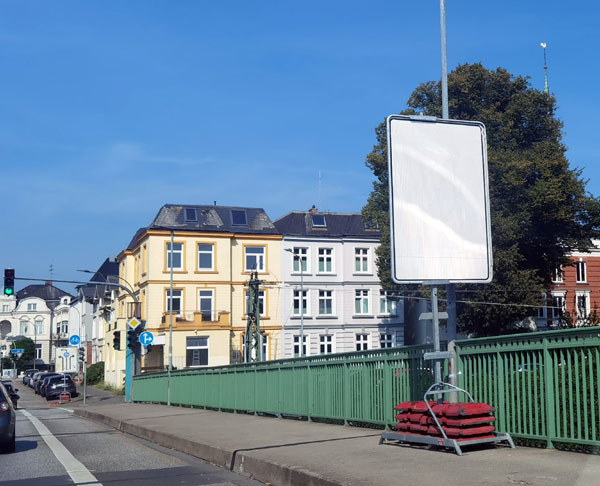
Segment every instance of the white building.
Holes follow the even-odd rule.
[[[391,301],[382,289],[377,274],[375,249],[379,246],[380,231],[365,224],[360,214],[319,213],[315,208],[306,212],[292,212],[275,221],[276,228],[283,234],[281,277],[283,288],[281,293],[282,339],[283,358],[300,355],[300,335],[303,327],[304,355],[313,355],[400,346],[404,344],[402,302]]]

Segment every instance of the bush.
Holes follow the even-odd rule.
[[[104,379],[104,362],[99,362],[92,365],[87,368],[86,379],[86,384],[92,385],[98,383]]]

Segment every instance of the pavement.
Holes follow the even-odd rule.
[[[463,456],[458,456],[451,451],[429,446],[379,444],[381,430],[308,422],[299,420],[152,404],[124,403],[123,397],[89,387],[85,406],[81,398],[60,406],[73,409],[75,414],[110,425],[118,430],[202,459],[273,486],[343,486],[436,485],[556,485],[597,486],[600,482],[600,456],[524,447],[514,449],[501,445],[465,448]]]

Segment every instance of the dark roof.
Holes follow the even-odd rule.
[[[262,208],[235,207],[210,205],[173,205],[167,204],[162,207],[148,229],[159,229],[234,233],[241,234],[279,234],[275,226],[266,213]],[[236,216],[241,217],[237,221],[233,220]]]
[[[106,259],[89,281],[100,282],[108,280],[108,282],[118,283],[118,264],[115,258],[110,257]],[[104,295],[108,286],[92,284],[93,285],[83,285],[78,287],[87,301]]]
[[[35,297],[40,298],[46,301],[58,301],[63,297],[67,296],[73,298],[73,296],[66,292],[52,285],[51,281],[47,281],[44,285],[39,284],[29,285],[20,290],[16,294],[17,300],[21,300],[26,298]],[[53,302],[53,306],[58,305],[58,302]]]
[[[294,211],[276,220],[274,223],[277,229],[285,236],[336,237],[357,237],[379,239],[381,234],[378,228],[365,223],[360,213],[353,213],[347,214],[326,212],[306,211],[304,212]],[[314,221],[312,216],[317,216]]]

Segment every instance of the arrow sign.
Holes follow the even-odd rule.
[[[70,345],[75,346],[77,346],[81,341],[80,336],[78,335],[72,335],[69,340]]]
[[[151,345],[154,339],[154,337],[152,333],[148,331],[145,331],[141,333],[139,337],[139,341],[142,345],[146,346]]]
[[[68,351],[65,351],[63,355],[65,357],[63,358],[68,358],[70,355]]]
[[[13,354],[17,354],[24,353],[24,349],[12,349],[11,352]]]

